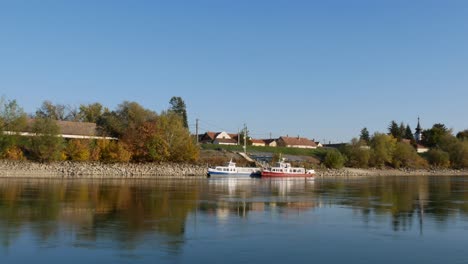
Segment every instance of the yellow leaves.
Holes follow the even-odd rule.
[[[23,153],[21,149],[17,146],[11,146],[5,151],[3,156],[4,156],[5,159],[14,160],[18,161],[21,160],[25,160],[24,154]]]
[[[89,140],[71,139],[68,143],[66,149],[66,154],[70,160],[75,161],[87,161],[90,159],[91,153],[90,154]]]

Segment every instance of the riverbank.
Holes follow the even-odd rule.
[[[316,170],[316,177],[351,177],[374,176],[431,176],[429,175],[438,176],[468,176],[468,170],[466,169],[461,170],[449,169],[389,169],[376,169],[372,168],[368,169],[346,168],[340,169],[326,169]]]
[[[112,164],[100,163],[63,162],[45,163],[39,163],[27,161],[8,161],[2,160],[0,163],[0,177],[19,178],[27,178],[31,177],[38,178],[148,178],[165,177],[178,178],[195,177],[202,178],[206,177],[207,165],[184,164],[174,163],[114,163]],[[468,170],[439,169],[435,170],[431,169],[425,170],[395,169],[366,169],[344,168],[339,170],[329,169],[320,169],[315,171],[318,178],[339,177],[381,176],[433,175],[446,176],[468,175]]]
[[[111,164],[94,162],[64,162],[40,163],[25,161],[0,161],[0,177],[8,177],[15,178],[26,177],[49,178],[137,178],[172,177],[205,177],[206,173],[207,167],[203,165],[183,164],[175,163],[165,163],[161,164],[155,163],[113,163]]]

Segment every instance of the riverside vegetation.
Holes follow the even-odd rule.
[[[45,101],[37,111],[29,117],[15,100],[0,99],[0,159],[14,161],[29,161],[45,163],[64,161],[110,164],[118,163],[122,164],[133,163],[206,164],[218,159],[211,157],[200,157],[200,152],[189,132],[185,102],[179,96],[170,99],[170,108],[160,113],[147,109],[135,102],[123,101],[115,110],[111,110],[98,103],[70,107]],[[287,155],[299,155],[312,157],[314,162],[303,164],[309,167],[339,169],[345,167],[353,168],[404,169],[464,169],[468,167],[468,129],[455,134],[443,124],[435,124],[429,129],[423,131],[422,144],[430,148],[427,153],[419,154],[416,150],[416,142],[409,126],[391,121],[387,133],[376,132],[371,136],[366,128],[362,129],[360,136],[338,149],[300,149],[272,147],[248,147],[253,151],[273,153],[274,160],[279,157],[279,153]],[[97,124],[100,136],[114,137],[119,140],[97,139],[66,139],[59,137],[60,129],[57,124],[58,120],[81,122],[92,122]],[[34,119],[28,130],[38,135],[33,137],[26,137],[4,131],[15,132],[26,131],[28,118]],[[222,148],[233,151],[241,151],[241,146],[204,145],[202,149]],[[69,174],[75,174],[74,170]]]

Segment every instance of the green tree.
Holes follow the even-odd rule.
[[[401,133],[401,129],[400,128],[396,122],[397,121],[392,120],[388,128],[389,135],[391,135],[395,138],[397,139],[401,139],[402,137]]]
[[[171,98],[169,102],[170,106],[169,111],[173,112],[180,116],[182,118],[183,124],[185,128],[188,128],[188,123],[187,116],[186,105],[182,98],[174,96],[174,97]]]
[[[427,130],[422,131],[422,144],[426,146],[432,148],[436,147],[441,145],[440,144],[441,138],[442,138],[446,135],[452,134],[451,133],[451,131],[444,126],[446,125],[440,123],[434,124],[432,128]]]
[[[402,142],[397,142],[395,145],[395,149],[393,153],[392,163],[393,167],[398,168],[402,167],[411,168],[419,168],[426,167],[427,165],[424,159],[419,156],[414,148],[410,144]]]
[[[178,115],[172,112],[163,112],[159,117],[156,122],[160,135],[162,141],[166,142],[170,153],[169,160],[175,162],[182,162],[186,161],[193,162],[198,159],[199,151],[192,139],[190,133],[186,127],[184,127],[182,118]]]
[[[434,166],[437,167],[446,168],[450,166],[450,158],[449,153],[437,148],[433,148],[435,149],[430,149],[427,153],[427,158],[429,163]]]
[[[30,152],[34,159],[42,162],[55,161],[60,159],[64,145],[63,138],[59,136],[60,132],[60,128],[56,123],[56,121],[49,118],[35,118],[32,129],[36,136],[31,137]]]
[[[345,162],[345,158],[341,153],[341,152],[336,149],[332,149],[328,150],[325,156],[324,163],[325,166],[329,168],[338,169],[342,168],[343,167]]]
[[[456,136],[459,140],[466,141],[468,140],[468,129],[458,132]]]
[[[360,136],[360,140],[365,142],[368,143],[370,142],[370,135],[368,130],[365,126],[361,131]]]
[[[350,167],[361,168],[367,168],[369,164],[370,156],[370,150],[364,140],[359,140],[355,138],[353,139],[352,139],[351,143],[346,145],[343,150],[343,154],[345,155],[346,159],[346,166]]]
[[[377,167],[382,167],[387,164],[391,164],[394,150],[395,150],[396,139],[393,136],[379,133],[375,133],[371,140],[371,164]]]
[[[16,100],[6,100],[3,96],[0,100],[0,157],[11,158],[18,159],[15,157],[22,157],[21,151],[18,145],[20,141],[20,136],[14,133],[24,131],[27,125],[27,117],[24,111],[18,104]]]
[[[446,134],[440,138],[440,149],[448,153],[449,153],[450,161],[452,167],[457,168],[464,168],[468,167],[468,141],[462,141],[450,134]]]
[[[404,136],[405,134],[404,138],[412,141],[416,140],[414,138],[414,134],[413,134],[411,129],[409,125],[407,125],[405,129],[405,133]]]
[[[84,122],[88,122],[97,123],[99,119],[104,113],[105,112],[109,112],[108,109],[104,108],[100,103],[93,103],[86,105],[82,104],[79,108],[79,112],[80,120]]]
[[[50,101],[47,100],[42,103],[41,107],[37,109],[36,114],[36,118],[59,120],[66,120],[66,106],[61,104],[55,104],[55,105]]]
[[[105,113],[99,118],[97,123],[101,128],[103,130],[103,134],[108,135],[115,137],[122,138],[128,133],[132,133],[135,129],[143,124],[143,123],[156,120],[157,114],[153,111],[146,109],[137,103],[125,101],[119,105],[116,111],[109,112]]]

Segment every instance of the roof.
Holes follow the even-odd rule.
[[[215,141],[221,143],[227,143],[238,144],[236,143],[238,142],[233,139],[229,139],[225,138],[227,139],[222,138],[218,138],[213,141]]]
[[[89,136],[93,137],[97,136],[97,127],[95,123],[84,122],[62,121],[56,121],[56,123],[60,129],[60,134],[64,135],[68,135]],[[36,119],[28,119],[27,122],[28,126],[27,128],[28,132],[32,132],[32,127],[35,120]]]
[[[251,139],[251,142],[257,144],[265,144],[266,143],[265,140],[259,139]]]
[[[279,139],[283,141],[286,145],[297,146],[308,146],[315,147],[318,145],[314,142],[306,138],[296,137],[280,137]]]
[[[204,134],[209,137],[211,140],[215,139],[216,135],[220,133],[214,132],[209,132],[209,131]]]

